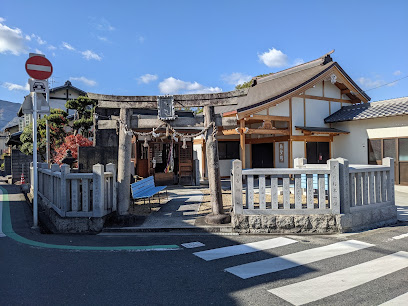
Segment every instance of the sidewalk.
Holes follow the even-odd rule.
[[[395,203],[397,207],[398,220],[401,221],[408,222],[408,186],[395,185]]]

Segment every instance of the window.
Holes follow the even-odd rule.
[[[408,161],[408,138],[400,138],[399,141],[399,161],[403,162]]]
[[[219,141],[218,144],[219,158],[220,160],[233,159],[239,159],[240,157],[240,150],[239,141]]]
[[[377,139],[373,140],[374,139],[370,139],[368,140],[369,160],[369,164],[381,164],[382,157],[381,146],[381,139]]]

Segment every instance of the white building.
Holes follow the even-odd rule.
[[[371,139],[384,137],[384,133],[396,138],[408,137],[408,116],[389,119],[375,118],[368,120],[356,120],[340,123],[341,120],[330,120],[330,118],[337,118],[337,114],[361,107],[372,109],[377,104],[382,104],[392,109],[394,104],[402,102],[397,99],[393,102],[379,102],[367,104],[370,98],[347,74],[338,63],[332,60],[331,52],[315,60],[259,78],[255,78],[246,96],[238,98],[238,105],[217,107],[216,111],[225,117],[229,116],[237,118],[236,126],[219,128],[218,136],[221,176],[229,178],[232,160],[241,158],[244,168],[271,168],[293,167],[293,159],[298,157],[307,159],[308,163],[325,163],[329,158],[342,157],[349,159],[351,163],[367,164],[369,161],[367,143],[375,143]],[[201,161],[201,176],[206,177],[205,152],[204,139],[194,139],[195,156]],[[404,163],[406,154],[404,150],[401,160],[396,163],[400,168],[399,177],[408,179],[406,172],[408,168]],[[398,140],[404,147],[406,139]],[[384,141],[388,149],[389,141]],[[404,182],[398,178],[397,182]]]

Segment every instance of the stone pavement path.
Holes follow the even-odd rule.
[[[203,194],[199,188],[178,186],[176,187],[168,187],[167,189],[169,196],[169,201],[165,204],[161,206],[160,210],[149,215],[144,222],[139,228],[193,228],[196,220],[200,216],[199,211],[200,204],[202,200]]]

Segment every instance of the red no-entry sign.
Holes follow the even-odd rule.
[[[46,58],[42,56],[31,56],[26,62],[25,67],[27,72],[30,77],[39,80],[43,80],[47,79],[52,75],[53,69],[51,62]]]

